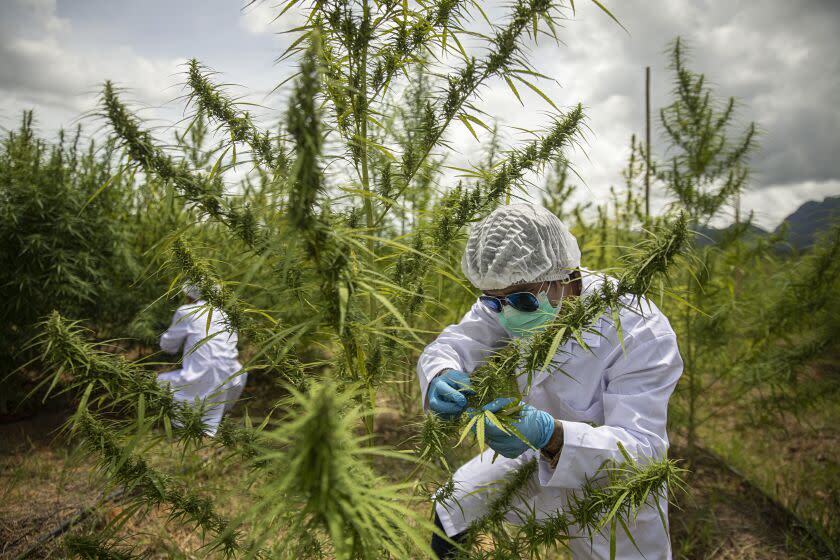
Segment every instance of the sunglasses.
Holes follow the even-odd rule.
[[[529,292],[519,292],[502,296],[498,296],[481,295],[478,300],[489,309],[496,313],[500,313],[504,305],[508,305],[517,310],[525,312],[531,312],[536,311],[539,307],[539,302],[536,296]]]

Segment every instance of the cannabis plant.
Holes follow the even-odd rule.
[[[673,102],[659,111],[669,157],[655,165],[656,178],[688,214],[690,228],[695,231],[705,228],[729,206],[733,205],[747,185],[749,178],[749,158],[756,146],[756,126],[752,122],[742,130],[738,130],[735,98],[719,100],[703,76],[687,68],[688,51],[684,41],[678,37],[670,49],[670,63],[674,81]],[[734,272],[721,257],[727,247],[712,245],[699,247],[692,236],[689,240],[691,257],[684,271],[684,302],[669,315],[680,336],[680,346],[685,365],[683,379],[676,394],[683,406],[677,410],[686,428],[689,456],[694,453],[698,426],[701,422],[699,408],[708,386],[728,370],[714,367],[714,359],[722,354],[721,349],[732,339],[731,314],[735,308],[730,287],[735,278]],[[729,240],[735,244],[738,238],[734,237]]]
[[[305,20],[280,58],[296,63],[279,128],[263,129],[247,104],[232,99],[210,70],[194,59],[186,66],[186,103],[192,112],[185,135],[208,126],[220,143],[210,142],[213,156],[165,147],[124,102],[116,85],[106,81],[96,113],[107,121],[124,156],[120,173],[140,172],[168,189],[196,219],[164,237],[154,248],[169,255],[159,273],[169,276],[172,289],[185,280],[200,288],[209,308],[225,310],[227,329],[238,331],[249,352],[247,369],[270,376],[285,392],[261,423],[224,421],[215,440],[204,439],[201,406],[186,406],[156,384],[153,370],[103,351],[73,322],[53,314],[37,344],[53,371],[45,386],[63,378],[79,402],[70,426],[110,480],[131,490],[132,512],[156,506],[202,532],[207,549],[227,557],[269,556],[371,558],[427,555],[428,516],[417,512],[416,481],[385,482],[386,461],[415,461],[421,479],[439,458],[441,447],[454,445],[458,426],[430,418],[419,453],[381,447],[374,436],[374,416],[392,385],[402,383],[426,337],[439,326],[435,313],[448,320],[472,294],[455,273],[465,227],[523,191],[528,182],[578,140],[584,116],[581,106],[554,112],[532,140],[503,150],[491,144],[489,159],[465,170],[457,183],[438,186],[452,126],[463,126],[477,138],[495,130],[484,122],[476,99],[494,81],[503,80],[518,98],[517,85],[542,93],[535,82],[543,77],[528,59],[527,45],[539,37],[555,39],[563,5],[543,0],[516,0],[502,22],[490,22],[479,3],[451,0],[411,3],[357,1],[303,4],[295,0],[282,3],[281,11],[304,9]],[[615,283],[568,306],[543,336],[506,348],[476,372],[477,405],[511,391],[518,366],[531,373],[546,364],[559,345],[589,329],[600,314],[617,313],[623,303],[660,285],[686,239],[686,219],[676,215],[630,253]],[[583,522],[594,530],[625,525],[648,496],[664,493],[677,470],[666,460],[641,466],[629,459],[600,473],[610,485],[581,488],[580,507],[552,524]],[[153,448],[171,445],[160,433],[173,436],[184,453],[213,447],[251,475],[242,491],[251,507],[227,515],[218,497],[198,493],[177,476],[154,466],[148,456]],[[534,555],[540,547],[563,543],[565,531],[548,534],[531,522],[515,554]],[[78,549],[132,554],[109,538],[73,540]],[[489,533],[503,554],[503,530],[493,518],[473,533]],[[251,171],[243,185],[230,184],[234,169]],[[469,423],[460,427],[461,441],[469,431]],[[510,427],[509,416],[500,415],[498,421]],[[478,41],[483,49],[464,48]]]
[[[130,318],[110,316],[101,302],[113,294],[125,267],[122,245],[125,239],[120,220],[120,207],[129,196],[129,187],[125,181],[116,181],[107,194],[95,200],[90,199],[113,173],[113,144],[107,144],[100,150],[83,139],[80,127],[71,134],[59,132],[57,143],[51,144],[38,136],[32,111],[24,112],[19,129],[9,131],[0,145],[0,283],[4,303],[0,312],[0,376],[3,384],[0,399],[0,413],[5,414],[23,398],[26,372],[11,377],[11,373],[33,356],[20,350],[34,333],[33,325],[54,308],[69,314],[125,323]]]

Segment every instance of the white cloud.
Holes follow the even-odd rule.
[[[0,97],[5,119],[22,110],[34,107],[39,112],[45,108],[63,110],[74,117],[80,113],[91,109],[104,81],[109,79],[129,89],[129,96],[144,106],[158,106],[175,97],[178,90],[172,88],[185,60],[176,58],[152,58],[143,56],[127,46],[114,45],[94,50],[75,40],[70,22],[57,16],[55,1],[40,0],[36,2],[7,4],[0,14],[5,17],[0,38]],[[10,18],[19,25],[10,25]]]
[[[827,196],[835,196],[840,195],[840,180],[830,180],[826,181],[809,181],[780,185],[772,185],[763,187],[759,190],[748,190],[742,197],[742,207],[755,209],[754,221],[758,225],[772,231],[795,209],[809,200],[815,200],[820,201]]]
[[[297,5],[280,15],[284,7],[275,0],[257,0],[251,4],[243,8],[239,22],[242,29],[252,34],[278,33],[302,25],[305,21],[305,17]]]
[[[531,55],[536,67],[560,82],[539,81],[539,86],[560,105],[568,108],[581,101],[587,113],[586,153],[569,154],[584,181],[579,196],[605,202],[610,185],[620,186],[631,133],[643,133],[644,65],[653,67],[653,110],[666,103],[671,80],[664,54],[667,43],[679,34],[695,46],[690,65],[705,74],[721,95],[734,95],[743,101],[742,121],[756,120],[762,128],[762,150],[755,158],[754,193],[773,192],[765,197],[754,194],[744,195],[744,208],[754,208],[766,225],[794,210],[804,195],[821,198],[837,187],[836,153],[840,150],[840,114],[835,99],[840,83],[840,36],[836,32],[840,10],[828,2],[810,4],[808,10],[790,2],[755,3],[737,0],[723,4],[690,0],[664,0],[652,3],[635,1],[609,3],[629,32],[625,33],[591,2],[577,2],[577,14],[558,31],[564,45],[541,41]],[[95,93],[106,78],[123,84],[140,105],[157,106],[180,94],[179,57],[192,38],[160,34],[147,51],[141,38],[130,45],[121,41],[119,31],[134,31],[131,21],[65,19],[56,9],[56,0],[0,0],[0,123],[14,127],[21,109],[35,106],[44,123],[63,122],[92,107]],[[279,0],[240,1],[244,7],[233,24],[228,10],[217,10],[208,2],[206,25],[208,31],[225,29],[225,39],[207,42],[195,54],[225,74],[225,81],[243,82],[252,96],[279,82],[289,69],[272,67],[272,60],[292,38],[276,34],[304,22],[298,8],[275,20],[281,9]],[[522,107],[503,81],[497,79],[484,89],[477,105],[499,119],[503,131],[511,141],[528,138],[513,127],[540,129],[549,124],[547,104],[524,86],[518,87],[526,106]],[[448,138],[459,152],[446,160],[451,166],[476,157],[479,146],[465,127],[456,122]],[[81,28],[116,26],[106,42],[86,36]],[[496,2],[485,4],[492,21],[502,22],[508,9]],[[150,1],[148,11],[166,17],[163,0]],[[183,104],[174,103],[164,121],[177,119]],[[478,40],[464,38],[467,48],[478,47]],[[661,149],[661,141],[655,132],[654,146]]]
[[[38,36],[44,33],[53,33],[70,30],[70,25],[68,20],[58,17],[57,12],[57,0],[7,0],[0,4],[0,29],[4,37],[13,32],[23,35],[28,34],[32,36]]]
[[[754,119],[761,129],[760,149],[754,158],[753,190],[757,193],[772,187],[773,196],[744,195],[743,208],[756,211],[764,225],[772,228],[803,201],[802,196],[821,198],[836,192],[834,180],[840,176],[835,157],[840,147],[840,112],[834,99],[840,86],[840,60],[835,54],[840,45],[836,31],[839,11],[828,5],[811,5],[808,10],[783,2],[756,4],[740,0],[721,5],[682,0],[652,3],[626,2],[609,5],[630,32],[625,33],[593,4],[579,1],[577,13],[559,33],[564,45],[543,44],[533,52],[536,68],[560,82],[560,86],[544,81],[539,86],[559,104],[567,106],[580,101],[585,105],[589,130],[586,157],[578,153],[571,156],[585,184],[577,196],[605,202],[611,185],[620,186],[631,134],[644,133],[644,66],[652,66],[652,114],[654,152],[664,149],[658,127],[658,108],[667,103],[672,81],[665,54],[667,44],[680,34],[693,48],[689,61],[690,67],[707,75],[707,80],[721,97],[735,96],[740,102],[740,129]],[[539,122],[539,111],[547,105],[531,95],[525,111],[496,91],[487,91],[482,108],[492,114],[501,115],[509,125],[531,126]],[[780,185],[790,185],[796,196],[782,196]],[[494,89],[506,89],[503,83],[493,85]]]

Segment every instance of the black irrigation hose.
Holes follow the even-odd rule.
[[[824,549],[832,558],[836,559],[840,558],[836,548],[821,534],[819,530],[815,529],[812,523],[804,519],[773,496],[763,490],[748,477],[730,464],[722,457],[713,451],[698,444],[694,444],[697,449],[715,462],[722,466],[732,474],[739,479],[753,491],[758,494],[775,508],[794,521],[796,525],[805,531],[813,541]]]
[[[100,504],[104,504],[118,499],[127,493],[127,489],[123,487],[112,492],[107,495],[100,498],[94,505],[84,508],[77,509],[75,513],[67,517],[54,529],[48,533],[43,535],[32,545],[21,554],[16,557],[15,560],[23,560],[42,547],[54,539],[64,534],[75,525],[81,522],[94,512]],[[201,465],[205,464],[222,452],[222,450],[217,448],[214,453],[202,459]]]
[[[96,510],[99,504],[113,501],[123,496],[126,492],[126,488],[120,488],[103,497],[93,505],[85,508],[80,508],[73,514],[67,517],[54,529],[48,533],[39,537],[37,541],[21,554],[16,557],[16,560],[22,560],[28,557],[34,552],[45,545],[52,540],[68,531],[72,527],[85,519]]]

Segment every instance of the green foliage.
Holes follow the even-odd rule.
[[[592,535],[608,531],[614,556],[617,530],[622,530],[633,539],[628,523],[632,524],[642,507],[656,507],[666,524],[661,502],[674,493],[684,491],[683,477],[687,473],[676,462],[666,459],[655,460],[644,464],[635,460],[622,448],[623,462],[606,462],[579,491],[571,495],[567,507],[550,514],[544,519],[538,519],[536,510],[516,509],[513,504],[535,481],[537,461],[533,460],[512,472],[494,488],[487,514],[470,525],[467,531],[462,557],[472,560],[496,558],[519,559],[547,558],[546,553],[568,545],[570,528],[575,527]],[[521,518],[521,526],[511,527],[505,521],[512,511]],[[488,544],[493,545],[488,552]]]
[[[190,170],[186,161],[177,161],[154,143],[149,131],[143,129],[137,119],[120,100],[111,82],[106,82],[102,94],[102,115],[109,120],[120,143],[120,147],[125,149],[130,160],[149,174],[165,182],[171,182],[188,201],[194,203],[203,212],[227,225],[250,247],[258,246],[262,241],[262,232],[257,225],[249,208],[241,208],[222,199],[223,189],[220,174],[212,172],[206,173]]]
[[[673,43],[670,54],[671,68],[674,74],[673,102],[659,112],[670,158],[663,162],[652,164],[659,180],[688,212],[691,227],[704,226],[720,215],[728,203],[736,206],[749,177],[749,157],[755,148],[756,126],[752,122],[741,132],[732,131],[736,124],[735,99],[730,98],[724,102],[718,100],[706,82],[705,76],[692,71],[685,66],[688,55],[684,41],[679,38]],[[748,261],[738,254],[735,260],[725,260],[730,246],[738,253],[740,240],[732,236],[727,246],[696,247],[691,239],[691,256],[685,268],[684,299],[669,315],[681,338],[681,347],[685,365],[684,378],[677,392],[680,417],[684,418],[690,455],[694,453],[698,427],[703,423],[698,408],[709,387],[732,369],[719,360],[723,346],[733,339],[736,284],[739,267],[746,266]]]
[[[106,425],[86,410],[81,410],[74,419],[74,426],[89,452],[99,459],[98,468],[106,473],[113,482],[126,488],[137,507],[167,507],[171,519],[192,524],[213,536],[209,550],[219,549],[225,557],[231,557],[241,546],[240,535],[227,519],[218,514],[211,498],[197,494],[181,482],[152,467],[141,457],[133,455],[130,448],[124,448]]]
[[[192,92],[188,101],[195,104],[197,111],[197,121],[193,121],[191,127],[200,121],[201,116],[206,115],[218,122],[222,126],[227,128],[232,139],[237,143],[243,143],[249,146],[255,158],[254,164],[263,164],[273,171],[284,172],[287,164],[286,155],[281,146],[278,146],[267,132],[262,132],[256,127],[247,111],[241,112],[235,103],[226,96],[220,87],[210,81],[207,69],[202,67],[196,59],[191,59],[188,65],[188,82]]]
[[[8,133],[3,142],[0,157],[0,182],[3,186],[2,197],[2,278],[5,305],[2,314],[4,333],[4,354],[11,352],[27,335],[29,326],[47,310],[54,300],[60,302],[69,312],[82,313],[93,308],[96,285],[105,279],[103,262],[115,251],[113,235],[119,235],[109,215],[120,198],[116,190],[110,199],[103,197],[87,205],[88,200],[112,174],[109,160],[96,155],[92,144],[85,150],[79,146],[81,139],[79,130],[68,142],[62,131],[58,144],[53,146],[36,137],[32,112],[27,112],[19,129]],[[50,294],[50,299],[41,297],[45,292]]]
[[[359,436],[355,430],[361,423],[363,412],[354,402],[356,396],[352,387],[340,391],[334,382],[316,383],[306,394],[290,388],[291,397],[283,402],[284,416],[274,429],[266,433],[266,439],[278,450],[268,450],[260,456],[271,479],[260,492],[259,500],[252,513],[255,525],[269,535],[274,532],[273,521],[293,510],[280,547],[292,545],[317,531],[328,534],[335,558],[380,558],[386,554],[396,558],[409,557],[412,544],[426,554],[431,552],[416,526],[429,528],[430,524],[406,505],[404,494],[412,483],[394,484],[388,482],[372,469],[371,462],[388,458],[406,461],[409,457],[386,449],[366,446],[367,436]]]
[[[146,423],[156,424],[170,432],[175,425],[184,443],[201,441],[204,429],[201,419],[201,411],[185,406],[174,399],[172,393],[158,384],[155,373],[136,363],[127,361],[124,357],[97,348],[85,339],[85,331],[78,323],[65,321],[56,311],[42,324],[42,334],[33,340],[33,346],[41,351],[41,362],[53,374],[41,380],[41,385],[47,387],[47,396],[57,386],[62,387],[62,391],[74,393],[79,400],[76,415],[85,415],[91,409],[99,413],[116,413],[131,417],[140,416],[142,429],[146,428]]]
[[[840,384],[834,382],[822,387],[816,395],[812,389],[813,383],[803,378],[803,367],[836,346],[836,334],[840,328],[837,292],[840,282],[840,226],[836,225],[822,234],[812,251],[798,262],[776,274],[771,282],[778,287],[774,299],[756,306],[756,315],[747,325],[752,344],[739,355],[736,362],[739,372],[740,392],[752,394],[752,414],[756,424],[783,424],[790,415],[805,415],[823,402],[830,401],[840,389]]]
[[[89,535],[75,534],[67,536],[64,540],[64,547],[69,555],[86,560],[131,560],[146,557],[134,554],[134,550],[128,549],[124,550],[115,543],[99,537],[98,535]]]
[[[687,49],[684,40],[677,38],[670,52],[671,69],[674,73],[674,102],[660,111],[661,122],[672,154],[669,160],[659,165],[661,180],[689,212],[693,223],[705,224],[745,188],[749,175],[748,159],[756,144],[756,126],[751,122],[742,133],[733,134],[732,129],[736,122],[736,105],[734,97],[722,102],[715,98],[703,75],[691,71],[686,67]]]
[[[105,327],[110,320],[126,322],[127,318],[99,302],[124,287],[122,275],[127,259],[121,247],[126,238],[119,222],[120,207],[127,197],[121,177],[113,177],[112,157],[113,145],[97,152],[92,142],[85,147],[80,128],[69,139],[62,130],[56,145],[39,138],[33,125],[33,112],[25,112],[19,129],[9,132],[0,145],[0,282],[4,304],[0,313],[0,373],[4,378],[32,356],[19,350],[34,333],[33,324],[55,308],[76,316],[93,316]],[[7,413],[7,399],[19,400],[10,382],[0,398],[0,412]],[[103,196],[96,196],[105,182],[117,183]]]
[[[507,19],[486,32],[465,28],[479,4],[454,2],[407,4],[358,2],[313,4],[284,56],[300,59],[280,128],[264,132],[243,104],[231,99],[197,60],[189,62],[187,102],[194,112],[189,129],[177,136],[178,148],[164,147],[129,109],[110,81],[104,84],[99,113],[107,121],[123,154],[122,174],[141,171],[149,181],[131,197],[172,200],[184,218],[155,225],[151,238],[135,245],[148,248],[147,276],[165,283],[158,296],[187,279],[200,288],[212,308],[222,309],[248,349],[248,371],[267,375],[289,396],[270,405],[271,417],[255,427],[247,414],[243,427],[225,420],[213,442],[203,437],[202,408],[175,402],[169,390],[159,387],[149,365],[129,362],[92,343],[76,324],[51,315],[37,344],[52,375],[43,382],[73,393],[79,404],[71,427],[112,482],[138,491],[131,495],[132,512],[155,506],[207,533],[206,546],[225,556],[258,556],[366,558],[428,556],[425,534],[431,526],[413,511],[417,484],[388,482],[382,473],[389,461],[417,460],[419,472],[447,454],[458,426],[432,419],[423,427],[420,457],[373,445],[373,421],[379,402],[396,385],[405,387],[418,351],[426,337],[457,316],[473,295],[455,273],[465,227],[510,198],[578,141],[585,118],[581,105],[561,113],[533,82],[544,77],[527,61],[527,46],[541,34],[555,37],[560,6],[543,0],[520,0],[512,4]],[[594,295],[571,302],[545,334],[505,349],[474,373],[478,405],[498,395],[518,395],[515,370],[523,363],[530,374],[545,366],[560,345],[590,329],[595,320],[660,286],[686,242],[686,217],[677,216],[626,253],[626,266]],[[487,160],[462,172],[459,184],[438,186],[452,124],[493,133],[474,104],[482,88],[495,78],[504,79],[518,98],[515,82],[534,90],[554,108],[547,126],[530,141],[505,149],[493,144]],[[151,465],[154,447],[172,444],[161,433],[176,435],[183,453],[218,447],[249,476],[243,491],[251,508],[235,518],[221,514],[220,500],[193,491],[182,478]],[[647,497],[662,492],[676,470],[667,462],[605,466],[606,489],[594,483],[581,491],[580,514],[590,526],[625,524]],[[491,533],[499,554],[555,546],[567,539],[570,520],[559,516],[542,528],[532,520],[519,538],[506,540],[498,515],[517,491],[513,488],[477,533]],[[253,171],[240,185],[229,185],[232,169],[244,159]],[[484,42],[487,52],[473,57],[461,44],[465,37]],[[111,543],[99,541],[82,549],[105,555]],[[131,206],[140,228],[144,212]],[[422,76],[407,86],[404,76]],[[111,192],[109,184],[93,201]],[[505,412],[497,420],[510,426]]]

